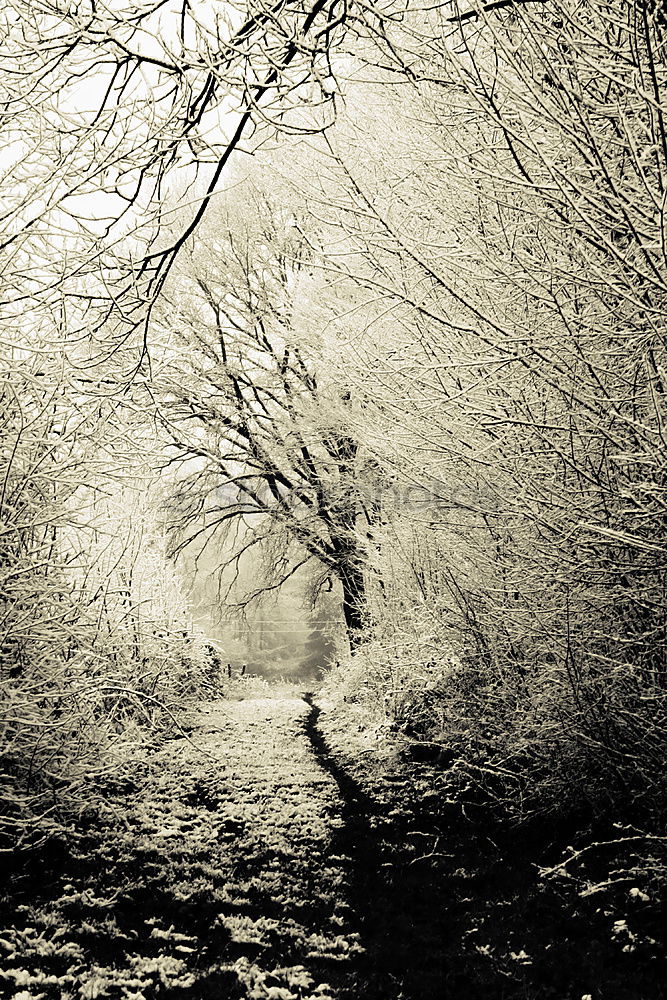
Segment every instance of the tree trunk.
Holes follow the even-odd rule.
[[[352,651],[360,644],[362,638],[364,621],[363,612],[363,601],[365,590],[365,584],[363,571],[357,560],[350,560],[340,565],[339,576],[342,588],[342,608],[350,647]]]

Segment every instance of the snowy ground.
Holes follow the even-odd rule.
[[[332,706],[279,686],[256,690],[248,683],[232,698],[202,706],[147,764],[116,785],[110,817],[94,818],[84,836],[32,863],[0,896],[0,995],[19,1000],[457,1000],[465,996],[475,1000],[653,1000],[663,995],[650,907],[633,896],[631,916],[611,910],[569,888],[546,885],[537,877],[536,844],[515,845],[511,836],[470,821],[460,803],[452,799],[447,771],[416,763],[379,723],[375,729],[355,706]]]
[[[153,763],[149,783],[127,797],[129,809],[115,836],[93,844],[89,857],[79,857],[78,870],[67,870],[59,886],[47,885],[44,899],[22,907],[14,929],[2,932],[0,947],[4,953],[4,989],[17,1000],[39,997],[106,997],[148,1000],[152,997],[247,997],[271,1000],[325,1000],[338,994],[350,956],[359,950],[357,935],[348,925],[347,858],[332,856],[328,848],[340,820],[337,784],[318,764],[304,730],[310,707],[298,697],[217,701],[192,716],[190,737],[172,740]]]

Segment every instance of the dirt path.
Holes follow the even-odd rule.
[[[355,716],[323,711],[310,697],[271,689],[271,695],[213,702],[190,715],[187,728],[115,788],[108,817],[90,817],[88,833],[35,863],[0,896],[0,995],[17,1000],[457,1000],[559,1000],[591,996],[596,1000],[643,1000],[664,995],[651,985],[640,986],[642,953],[629,952],[610,938],[611,915],[545,888],[536,878],[536,866],[509,845],[500,848],[462,816],[460,805],[448,799],[436,773],[392,752],[383,757],[368,735],[355,733]]]
[[[352,904],[363,950],[355,964],[355,983],[353,996],[382,1000],[437,1000],[445,996],[450,929],[447,925],[447,909],[434,878],[430,862],[436,855],[429,850],[440,840],[432,827],[433,815],[415,825],[414,800],[416,789],[408,774],[403,773],[385,774],[373,796],[343,765],[330,746],[319,724],[321,710],[307,694],[306,699],[311,706],[306,731],[320,766],[334,779],[339,793],[341,825],[334,838],[333,850],[346,858]]]

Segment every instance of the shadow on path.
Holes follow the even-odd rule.
[[[434,1000],[443,996],[443,985],[446,981],[445,954],[447,908],[431,865],[419,861],[410,845],[410,830],[405,817],[386,817],[378,806],[336,760],[318,726],[320,711],[309,693],[303,696],[311,708],[304,729],[319,763],[336,781],[343,804],[340,815],[343,825],[332,840],[331,853],[348,858],[350,902],[356,917],[364,953],[358,961],[356,981],[349,995],[366,1000]]]

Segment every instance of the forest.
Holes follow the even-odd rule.
[[[1,136],[0,350],[0,857],[8,869],[0,893],[0,994],[19,1000],[50,998],[322,1000],[547,1000],[655,1000],[666,995],[662,899],[667,879],[665,746],[667,735],[667,11],[658,0],[11,0],[0,11]],[[269,880],[274,860],[295,885]]]

